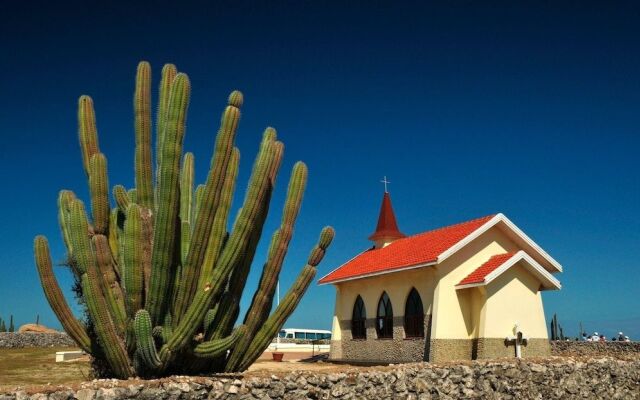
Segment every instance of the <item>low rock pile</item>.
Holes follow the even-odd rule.
[[[507,360],[488,362],[472,362],[464,364],[436,365],[420,363],[381,368],[362,368],[331,374],[300,371],[282,376],[257,377],[253,376],[177,377],[143,382],[135,381],[100,380],[84,383],[77,390],[61,389],[47,393],[28,394],[23,391],[0,396],[0,400],[27,399],[77,399],[84,400],[97,399],[267,399],[354,399],[358,398],[383,399],[447,399],[470,398],[511,399],[561,399],[580,398],[633,399],[640,398],[640,360],[551,358],[546,360],[528,361]]]
[[[65,333],[35,333],[31,332],[17,333],[10,333],[0,333],[0,348],[13,348],[36,347],[77,347],[74,341]]]
[[[569,341],[550,341],[553,355],[562,356],[585,356],[589,357],[598,356],[610,356],[618,358],[636,358],[640,357],[640,342],[615,342],[613,341],[605,342]]]

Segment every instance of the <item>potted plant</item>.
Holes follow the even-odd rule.
[[[274,361],[278,362],[282,362],[284,354],[283,352],[279,352],[275,351],[271,353]]]

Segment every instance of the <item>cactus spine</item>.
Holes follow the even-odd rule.
[[[284,149],[272,127],[264,131],[243,202],[228,233],[228,222],[238,174],[240,155],[234,145],[243,99],[241,92],[233,91],[222,114],[206,181],[194,190],[194,156],[182,151],[190,92],[189,78],[170,64],[163,67],[156,118],[156,159],[154,176],[151,149],[151,70],[147,62],[138,65],[134,98],[135,139],[135,188],[128,191],[120,184],[112,187],[113,204],[109,200],[107,160],[99,148],[93,103],[90,97],[81,95],[78,107],[79,138],[83,165],[88,180],[91,210],[85,211],[84,203],[68,190],[61,191],[58,198],[58,218],[67,252],[67,260],[77,280],[88,320],[87,326],[74,317],[55,279],[46,238],[39,236],[34,241],[35,260],[45,295],[64,328],[82,349],[101,359],[108,368],[107,375],[123,378],[133,376],[156,376],[182,372],[199,373],[244,370],[257,358],[293,311],[315,275],[315,270],[333,236],[332,228],[325,228],[306,265],[278,308],[270,315],[275,288],[293,232],[294,223],[299,212],[307,180],[307,168],[302,162],[296,163],[291,174],[280,225],[273,235],[258,288],[246,316],[239,318],[239,303],[261,238]]]

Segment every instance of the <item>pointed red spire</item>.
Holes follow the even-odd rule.
[[[392,206],[390,197],[388,192],[385,192],[383,198],[376,230],[369,238],[369,240],[375,241],[379,239],[388,239],[393,240],[405,237],[405,235],[399,231]]]

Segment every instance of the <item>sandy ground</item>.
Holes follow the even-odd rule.
[[[55,363],[55,352],[60,351],[72,351],[78,349],[72,348],[27,348],[23,349],[0,349],[0,390],[12,388],[18,386],[45,385],[56,385],[89,380],[89,366],[88,357],[83,360],[59,363]]]
[[[332,364],[324,362],[329,353],[316,353],[313,358],[311,352],[288,352],[284,353],[283,362],[276,362],[272,360],[271,352],[265,352],[256,363],[250,366],[246,375],[254,375],[261,376],[277,372],[284,373],[300,370],[312,371],[339,372],[353,367],[349,366]]]
[[[44,385],[70,385],[89,380],[90,369],[88,356],[66,362],[55,363],[55,352],[60,351],[72,351],[78,349],[70,348],[26,348],[24,349],[0,349],[0,391],[20,387],[30,387]],[[265,352],[256,363],[251,366],[245,375],[260,376],[268,376],[274,373],[284,373],[301,369],[313,371],[343,371],[346,367],[323,362],[329,354],[316,352],[313,358],[311,352],[285,352],[283,362],[273,362],[271,352]]]

